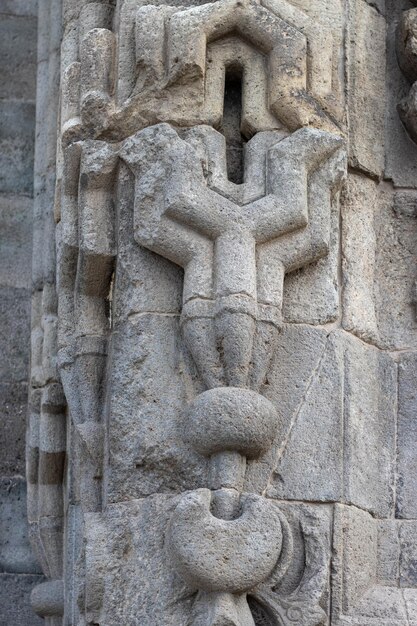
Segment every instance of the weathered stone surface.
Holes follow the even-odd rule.
[[[86,605],[88,618],[99,623],[104,620],[110,623],[117,623],[122,621],[145,624],[154,621],[162,626],[185,622],[187,613],[192,601],[192,591],[186,587],[167,558],[165,546],[165,534],[170,514],[178,501],[178,497],[159,495],[154,495],[144,500],[135,500],[110,505],[104,515],[96,514],[89,514],[86,519]],[[137,578],[132,572],[140,573],[141,584],[137,585]],[[142,578],[143,571],[147,572],[146,577]],[[137,528],[142,528],[141,532],[137,533]],[[112,568],[107,570],[111,562]]]
[[[150,313],[179,314],[181,307],[181,299],[183,275],[183,270],[173,263],[142,247],[134,240],[133,213],[131,209],[131,199],[134,187],[133,175],[124,164],[121,168],[118,191],[119,209],[119,227],[117,272],[115,286],[117,293],[114,304],[114,314],[115,324],[133,314],[138,313]]]
[[[404,11],[410,9],[413,5],[407,0],[386,0],[387,14],[387,85],[386,122],[386,177],[393,180],[395,187],[405,187],[416,188],[417,162],[417,146],[411,139],[399,116],[397,107],[399,102],[409,94],[410,84],[399,67],[397,56],[397,38],[396,31]]]
[[[25,16],[32,17],[36,18],[38,9],[38,0],[3,0],[1,7],[1,13],[7,14],[15,16]],[[36,38],[34,42],[36,48]]]
[[[281,437],[274,448],[273,471],[267,491],[269,496],[284,499],[333,501],[342,497],[343,469],[340,451],[343,447],[343,381],[343,356],[338,345],[337,337],[324,331],[287,325],[279,337],[265,392],[277,407],[283,424]],[[292,374],[296,369],[298,374],[295,380]],[[252,470],[259,471],[262,467]]]
[[[359,626],[363,624],[389,624],[400,626],[414,625],[414,621],[408,619],[408,609],[403,592],[395,585],[381,585],[377,578],[378,562],[378,542],[377,523],[369,514],[355,507],[336,506],[334,528],[334,558],[332,608],[332,623]]]
[[[331,501],[342,500],[353,503],[382,517],[391,513],[393,509],[395,446],[396,366],[389,357],[345,333],[335,332],[328,334],[321,330],[312,331],[302,327],[288,327],[284,329],[279,338],[273,363],[268,378],[267,395],[277,406],[284,436],[279,439],[267,457],[273,469],[267,488],[268,495],[282,499]],[[268,480],[267,462],[264,458],[262,463],[253,463],[248,474],[251,480]],[[296,367],[299,375],[295,381],[290,374]],[[266,487],[257,484],[257,489]]]
[[[415,519],[417,514],[417,486],[414,478],[417,467],[416,445],[417,439],[417,427],[415,417],[417,398],[416,386],[417,382],[417,356],[413,353],[402,357],[398,366],[398,436],[397,497],[396,508],[398,517],[408,519]]]
[[[27,380],[28,366],[29,357],[28,352],[28,348],[30,333],[30,298],[29,293],[26,289],[22,289],[9,287],[0,287],[0,316],[3,322],[0,328],[0,350],[2,357],[0,368],[0,382],[22,382]]]
[[[0,626],[8,626],[12,625],[17,626],[41,626],[45,622],[33,613],[30,601],[30,595],[33,587],[42,582],[43,577],[39,575],[21,574],[22,575],[0,573],[0,598],[2,609],[0,613]]]
[[[398,586],[399,582],[399,574],[401,549],[400,538],[400,525],[397,520],[389,519],[378,521],[377,550],[377,580],[379,585],[386,586]]]
[[[312,264],[297,270],[286,275],[284,281],[283,304],[283,318],[287,323],[325,324],[336,320],[340,313],[340,302],[339,249],[340,244],[339,237],[340,216],[338,203],[335,202],[332,209],[331,220],[331,232],[329,246],[329,254],[324,258]]]
[[[26,486],[24,480],[20,478],[3,478],[0,485],[0,571],[9,573],[28,574],[41,574],[40,568],[33,555],[28,536],[28,525],[26,507]]]
[[[388,517],[393,513],[394,503],[394,466],[396,450],[395,436],[396,404],[397,399],[396,384],[396,366],[391,357],[349,335],[343,335],[346,343],[345,360],[345,381],[344,385],[345,403],[344,440],[345,500],[369,511],[379,517]]]
[[[416,252],[413,243],[417,235],[417,222],[411,209],[410,194],[394,194],[390,186],[385,184],[379,185],[362,176],[350,175],[348,180],[342,208],[342,230],[343,308],[343,326],[364,340],[385,348],[400,349],[415,347],[417,339],[415,309]]]
[[[16,19],[15,15],[2,15],[0,25],[0,55],[2,59],[2,66],[0,74],[0,99],[33,100],[35,96],[36,70],[36,47],[37,25],[35,17],[22,17]],[[0,14],[7,11],[7,6],[3,8],[3,2],[0,8]],[[29,1],[27,8],[28,14],[32,8]],[[19,41],[19,46],[13,45],[15,41]]]
[[[87,515],[86,538],[86,594],[87,614],[91,621],[117,623],[122,620],[144,623],[156,621],[160,624],[186,623],[187,616],[198,611],[201,598],[195,595],[197,585],[185,583],[181,580],[167,556],[166,529],[173,509],[178,502],[178,497],[156,495],[145,499],[109,505],[105,515],[91,514]],[[326,610],[329,599],[328,576],[328,561],[330,553],[331,508],[286,503],[283,508],[293,535],[295,552],[290,554],[286,578],[277,581],[273,592],[264,586],[252,593],[256,607],[265,606],[276,615],[285,615],[287,611],[299,611],[306,621],[323,617],[323,606]],[[139,588],[135,583],[135,571],[139,575],[144,568],[149,574]],[[300,551],[306,554],[307,565],[299,557]],[[136,532],[138,525],[142,530],[141,534]]]
[[[377,342],[379,337],[378,333],[375,294],[375,247],[374,214],[372,201],[377,195],[377,185],[369,179],[351,174],[348,178],[342,204],[342,229],[343,295],[343,325],[346,330],[353,332],[366,341]]]
[[[399,123],[386,108],[387,95],[397,101],[402,79],[388,40],[388,82],[386,78],[386,30],[390,39],[400,10],[411,8],[405,0],[393,11],[392,0],[233,0],[147,3],[142,0],[46,0],[39,5],[39,49],[30,410],[27,453],[31,537],[48,581],[33,593],[34,608],[51,624],[163,626],[292,626],[416,626],[417,593],[414,506],[413,449],[414,377],[405,366],[413,363],[416,335],[417,199],[411,177],[414,166],[400,133],[391,147]],[[12,257],[21,236],[13,215],[4,271],[7,288],[14,289],[22,268]],[[14,130],[11,111],[5,132],[9,147],[25,144]],[[346,147],[352,167],[339,211],[339,197],[346,171]],[[4,179],[11,189],[18,182],[8,175]]]
[[[10,476],[17,474],[23,476],[25,472],[25,440],[26,428],[28,387],[27,383],[9,383],[0,383],[0,413],[1,417],[0,430],[0,446],[2,453],[0,464],[0,471],[1,475]]]
[[[363,0],[350,0],[348,5],[347,40],[348,119],[350,146],[349,162],[351,166],[373,176],[381,177],[384,167],[385,91],[385,36],[385,20],[375,8]]]
[[[399,526],[399,537],[401,548],[401,552],[399,566],[399,572],[400,586],[404,588],[411,588],[415,589],[417,585],[417,523],[414,521],[404,521]]]
[[[1,234],[0,255],[0,285],[8,287],[29,288],[31,284],[32,235],[32,199],[21,195],[4,195],[0,194],[0,230]]]
[[[35,105],[28,102],[18,102],[2,100],[0,104],[0,189],[6,193],[22,193],[31,195],[33,186],[33,164]]]
[[[171,315],[142,314],[138,313],[116,326],[113,340],[110,378],[112,390],[110,406],[109,439],[110,452],[108,482],[108,499],[112,502],[149,495],[153,493],[179,491],[205,486],[205,462],[184,443],[181,435],[182,415],[189,400],[193,398],[200,384],[192,382],[196,375],[188,356],[181,347],[178,318]]]

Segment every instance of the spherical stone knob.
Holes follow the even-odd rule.
[[[275,567],[280,555],[282,544],[282,529],[278,508],[270,501],[260,496],[252,494],[241,497],[242,509],[240,516],[232,520],[225,520],[214,517],[210,512],[211,492],[207,489],[199,489],[184,496],[174,511],[168,531],[168,543],[172,561],[182,578],[195,588],[208,592],[217,591],[240,593],[247,591],[267,578]]]
[[[211,389],[199,395],[190,406],[184,421],[185,433],[185,438],[191,443],[195,450],[206,456],[228,450],[237,451],[250,459],[259,457],[268,450],[274,438],[278,424],[278,414],[273,404],[263,396],[253,391],[241,388],[225,387]]]

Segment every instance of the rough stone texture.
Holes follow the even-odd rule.
[[[31,194],[33,182],[34,123],[35,108],[33,103],[20,101],[0,100],[0,147],[1,151],[0,164],[0,188],[7,193],[18,193]]]
[[[337,505],[335,510],[334,527],[334,541],[333,606],[333,621],[338,624],[352,624],[375,623],[392,624],[404,626],[416,623],[414,609],[417,597],[415,586],[416,549],[415,540],[415,522],[403,522],[396,520],[375,521],[368,513],[354,507],[345,507]]]
[[[372,176],[381,177],[384,167],[384,130],[386,89],[385,74],[385,50],[386,46],[385,27],[385,20],[375,8],[362,0],[349,0],[348,4],[347,51],[348,106],[347,110],[350,144],[349,165]]]
[[[25,471],[25,438],[26,430],[25,426],[27,406],[28,386],[25,382],[8,382],[4,383],[0,383],[0,412],[1,416],[0,437],[0,446],[2,450],[2,454],[0,468],[1,475],[10,476],[17,474],[24,475]]]
[[[282,435],[275,449],[274,468],[267,491],[268,496],[283,499],[330,501],[338,500],[343,494],[343,470],[340,453],[343,442],[342,422],[343,418],[343,353],[339,347],[337,337],[322,330],[289,325],[282,330],[268,376],[265,392],[277,407],[284,426]],[[296,367],[298,372],[296,381],[291,374]],[[259,472],[262,467],[251,470]],[[264,479],[266,486],[268,474]]]
[[[0,302],[0,315],[3,321],[0,331],[0,349],[2,356],[0,367],[0,382],[23,382],[27,380],[29,359],[28,350],[28,346],[30,326],[30,303],[28,290],[11,287],[0,287],[0,293],[1,297]]]
[[[386,177],[392,180],[396,187],[405,187],[416,188],[417,162],[417,147],[410,137],[398,114],[397,106],[399,102],[409,94],[411,84],[399,69],[397,55],[397,43],[396,30],[405,10],[411,9],[413,5],[409,0],[386,0],[387,12],[387,89],[386,116]]]
[[[2,359],[0,370],[0,610],[0,625],[26,626],[44,623],[33,612],[30,602],[31,589],[44,579],[29,543],[27,513],[25,473],[25,444],[30,346],[30,301],[32,249],[33,167],[35,124],[35,99],[37,34],[37,2],[33,0],[1,0],[0,8],[0,190],[0,348]]]
[[[29,288],[31,284],[31,277],[30,272],[32,253],[32,199],[26,196],[6,195],[0,195],[0,227],[2,235],[2,243],[0,251],[0,284],[5,287]]]
[[[415,520],[417,511],[417,487],[414,478],[414,470],[417,466],[416,448],[417,432],[415,417],[416,393],[416,354],[409,354],[402,357],[398,366],[398,466],[397,489],[397,517]]]
[[[138,0],[43,0],[39,2],[36,136],[33,220],[31,210],[34,121],[35,2],[0,3],[2,74],[0,93],[0,226],[4,244],[0,248],[1,448],[6,450],[1,462],[0,581],[6,624],[37,624],[39,620],[28,612],[28,588],[36,584],[31,603],[48,626],[177,625],[202,626],[417,626],[416,450],[417,154],[414,142],[415,43],[413,3],[403,0],[192,0],[188,3]],[[29,391],[26,455],[28,489],[21,478],[26,387]],[[27,491],[29,535],[41,568],[28,548],[28,531],[22,509]],[[31,342],[29,338],[29,285],[32,289]],[[396,105],[407,97],[407,115]]]
[[[36,26],[35,19],[17,19],[15,12],[14,15],[2,15],[0,26],[0,53],[2,60],[2,65],[0,95],[0,99],[31,100],[35,92],[36,74]],[[6,7],[1,6],[0,11],[5,12]],[[12,45],[18,41],[19,45]]]
[[[314,263],[286,275],[284,281],[283,310],[283,317],[286,322],[313,324],[325,324],[335,321],[340,314],[340,286],[339,263],[339,230],[340,216],[338,203],[334,203],[331,216],[331,232],[329,244],[329,254],[324,258]]]
[[[389,515],[393,508],[393,466],[395,455],[396,366],[389,357],[345,333],[335,332],[329,334],[322,330],[309,330],[289,325],[281,333],[268,378],[267,396],[275,402],[284,423],[283,436],[274,449],[274,468],[267,490],[268,496],[284,499],[351,502],[382,517]],[[253,480],[261,480],[261,467],[252,468]],[[296,366],[300,374],[295,381],[291,374]]]
[[[40,568],[34,557],[29,543],[26,504],[26,485],[23,479],[12,478],[3,480],[0,485],[0,498],[1,502],[0,513],[0,535],[2,539],[0,550],[0,571],[9,573],[28,574],[41,574]]]
[[[12,625],[17,626],[43,626],[44,620],[34,614],[30,602],[30,596],[32,588],[43,580],[42,576],[29,574],[21,575],[0,573],[0,595],[2,607],[0,615],[0,622],[1,626],[8,626]]]
[[[390,185],[383,183],[379,185],[368,178],[351,173],[346,187],[342,209],[342,232],[343,294],[343,327],[365,340],[384,348],[399,349],[412,349],[416,346],[415,282],[416,252],[413,245],[417,232],[417,222],[411,209],[413,195],[394,193]]]
[[[350,337],[346,339],[345,366],[345,382],[344,386],[345,402],[344,442],[345,492],[346,501],[352,503],[381,517],[389,517],[393,512],[394,500],[394,467],[396,447],[395,439],[396,381],[396,367],[390,356],[368,346],[359,340]]]
[[[113,339],[111,422],[109,426],[109,442],[111,451],[108,475],[108,497],[110,502],[140,497],[160,492],[180,491],[204,486],[205,467],[183,442],[181,435],[181,414],[186,404],[194,395],[188,355],[182,355],[177,317],[147,314],[130,316],[128,321],[119,325]]]

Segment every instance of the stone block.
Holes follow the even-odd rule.
[[[342,206],[342,247],[343,295],[343,327],[366,341],[384,348],[399,349],[417,347],[417,325],[415,313],[415,289],[417,254],[415,243],[417,239],[417,222],[410,193],[396,194],[391,187],[385,183],[378,185],[367,177],[351,174],[348,179]]]
[[[0,71],[0,98],[15,100],[34,100],[36,89],[36,50],[37,20],[33,17],[29,17],[9,15],[2,15],[0,22],[0,56],[2,60]],[[0,4],[0,14],[5,10]],[[29,2],[28,11],[31,8]]]
[[[376,254],[377,281],[376,286],[378,327],[380,338],[380,346],[393,349],[412,349],[417,347],[416,291],[415,287],[417,275],[417,248],[415,244],[417,240],[417,218],[409,212],[408,202],[404,202],[404,196],[394,193],[386,186],[382,184],[380,206],[375,208]]]
[[[332,624],[339,626],[362,626],[372,624],[380,626],[414,626],[414,622],[409,622],[406,602],[402,590],[395,585],[383,585],[378,578],[378,522],[368,513],[355,507],[335,506],[333,545],[332,606]]]
[[[397,105],[410,92],[410,84],[402,72],[398,64],[396,49],[396,30],[403,11],[410,9],[412,5],[408,0],[386,0],[387,30],[387,46],[386,50],[387,70],[386,130],[386,161],[385,174],[386,178],[391,179],[396,187],[404,187],[417,188],[417,145],[411,140],[398,114]]]
[[[275,403],[280,416],[280,421],[286,426],[281,438],[268,456],[269,469],[272,473],[267,491],[269,496],[281,499],[332,501],[340,499],[342,495],[343,402],[343,357],[339,348],[337,338],[321,329],[287,325],[279,337],[264,393]],[[265,458],[259,468],[254,463],[253,473],[265,468]],[[264,489],[266,485],[256,485],[257,489]]]
[[[417,425],[416,420],[417,398],[417,355],[413,354],[403,355],[398,366],[398,454],[397,477],[397,494],[396,513],[398,517],[408,519],[415,519],[417,515],[417,486],[415,478],[417,470]]]
[[[0,328],[0,352],[2,356],[0,367],[0,382],[21,382],[27,380],[28,370],[30,333],[30,312],[31,308],[30,293],[28,290],[9,287],[2,287],[0,290],[0,318],[2,321]]]
[[[30,595],[33,588],[44,580],[42,576],[34,575],[0,574],[0,602],[1,606],[0,617],[0,626],[43,626],[44,620],[34,614],[30,601]]]
[[[340,297],[339,284],[339,226],[340,218],[338,201],[332,206],[331,223],[331,232],[328,256],[314,263],[286,275],[284,281],[283,304],[283,319],[289,323],[324,324],[334,321],[338,317]]]
[[[133,177],[128,171],[126,167],[122,165],[121,169],[119,191],[119,244],[115,290],[116,294],[114,312],[115,321],[126,319],[132,314],[137,313],[154,312],[172,314],[179,314],[181,309],[183,274],[182,268],[154,253],[145,249],[136,242],[134,236],[133,214],[131,208],[131,201],[133,190]]]
[[[417,589],[410,589],[406,588],[401,590],[404,597],[407,613],[407,615],[411,617],[407,622],[407,626],[417,626]]]
[[[373,200],[377,195],[377,185],[371,180],[362,176],[349,174],[342,202],[342,260],[343,282],[343,325],[345,329],[357,335],[366,341],[378,342],[378,333],[375,297],[375,242]]]
[[[377,553],[377,576],[378,584],[385,586],[398,586],[399,580],[400,549],[399,524],[398,520],[388,519],[383,520],[378,520],[377,525],[378,530]]]
[[[353,506],[336,505],[334,516],[334,548],[337,558],[335,565],[333,585],[334,589],[334,611],[348,614],[354,611],[360,603],[366,593],[376,582],[377,554],[377,528],[370,514]]]
[[[25,196],[17,195],[0,195],[0,286],[30,288],[31,284],[32,230],[32,210],[33,200]]]
[[[352,502],[380,517],[392,514],[395,446],[396,366],[389,356],[343,332],[336,331],[329,334],[321,329],[290,325],[285,327],[278,339],[275,353],[263,393],[276,405],[283,428],[269,453],[259,461],[248,465],[248,489],[267,493],[271,497],[282,499]]]
[[[385,19],[374,7],[362,0],[350,0],[348,4],[347,41],[348,111],[348,125],[350,152],[349,158],[351,166],[378,178],[382,176],[384,165],[385,101],[385,69],[386,27]]]
[[[38,0],[2,0],[0,8],[0,13],[16,16],[37,17],[38,4]]]
[[[26,383],[0,383],[0,448],[2,452],[0,463],[0,475],[10,476],[17,474],[24,475],[25,469],[25,441],[28,388]]]
[[[33,162],[35,127],[35,107],[34,103],[9,101],[0,101],[0,191],[7,193],[19,193],[31,195],[33,188]]]
[[[388,517],[393,513],[394,503],[394,467],[396,452],[396,404],[397,400],[396,377],[396,365],[390,356],[349,335],[344,334],[345,349],[344,380],[344,475],[345,500],[371,512],[378,517]]]
[[[417,521],[405,521],[400,523],[399,534],[401,549],[400,565],[399,569],[400,581],[400,586],[403,588],[413,588],[415,591],[417,587]]]
[[[206,474],[206,460],[183,443],[182,428],[182,415],[188,402],[192,400],[196,394],[195,388],[202,391],[189,356],[184,350],[180,336],[178,317],[170,315],[138,314],[115,326],[109,384],[111,389],[109,431],[109,447],[110,451],[108,488],[110,501],[141,497],[158,492],[175,492],[205,486]]]
[[[128,623],[147,624],[156,623],[162,626],[185,623],[194,597],[177,574],[166,554],[165,535],[169,520],[175,506],[178,502],[178,497],[163,495],[154,495],[142,500],[135,500],[110,505],[104,514],[87,514],[86,519],[86,586],[85,597],[87,616],[92,623]]]
[[[1,479],[0,486],[0,571],[11,573],[40,574],[41,570],[32,552],[28,536],[28,527],[26,505],[26,482],[20,478]]]

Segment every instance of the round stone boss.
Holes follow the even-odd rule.
[[[207,489],[199,489],[184,496],[173,513],[168,530],[168,545],[172,562],[183,579],[194,588],[210,592],[217,591],[239,593],[249,590],[267,578],[275,568],[281,553],[283,537],[280,515],[277,507],[270,501],[253,493],[241,497],[242,508],[240,516],[231,520],[220,519],[213,516],[210,511],[212,493]]]
[[[253,391],[241,388],[229,387],[219,387],[201,393],[190,406],[184,420],[184,436],[199,453],[208,456],[219,452],[232,450],[237,451],[249,458],[257,458],[268,450],[274,438],[278,424],[278,414],[273,404],[262,395]]]

